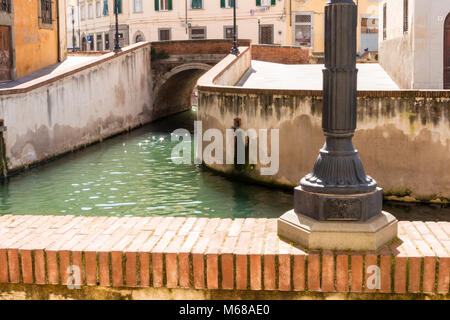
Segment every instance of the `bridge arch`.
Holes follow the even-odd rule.
[[[204,63],[187,63],[178,66],[165,73],[157,81],[154,91],[153,98],[154,96],[153,111],[155,116],[160,117],[187,110],[191,108],[192,93],[196,85],[199,78],[207,71],[212,68],[212,66]]]

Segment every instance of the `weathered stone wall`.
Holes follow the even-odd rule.
[[[405,200],[417,199],[426,201],[450,199],[450,91],[358,91],[358,127],[354,140],[354,146],[358,149],[367,173],[376,179],[379,185],[384,189],[385,195],[399,197]],[[241,118],[241,129],[279,129],[279,172],[271,176],[261,176],[259,165],[249,166],[236,170],[233,165],[210,165],[213,169],[266,183],[291,187],[296,186],[304,175],[311,171],[324,141],[321,125],[322,91],[255,89],[217,85],[208,81],[215,78],[213,72],[221,72],[216,67],[199,80],[199,109],[198,118],[203,121],[203,132],[212,127],[224,131],[232,127],[235,118]]]
[[[93,62],[60,75],[45,77],[37,83],[33,83],[28,87],[0,90],[0,117],[8,128],[4,135],[5,146],[9,173],[75,149],[148,122],[155,118],[152,112],[152,82],[150,60],[150,44],[142,43],[125,48],[121,54],[108,53],[100,57]]]

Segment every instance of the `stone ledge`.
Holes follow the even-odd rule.
[[[375,252],[307,251],[277,238],[277,219],[232,219],[138,217],[18,216],[0,216],[0,283],[51,285],[66,284],[70,276],[66,271],[72,265],[81,272],[80,285],[85,286],[136,288],[142,287],[163,288],[185,288],[209,290],[238,290],[261,291],[368,293],[394,293],[399,294],[416,293],[449,295],[450,249],[450,222],[399,222],[399,239]],[[365,285],[373,273],[369,266],[380,267],[380,289],[370,289]]]

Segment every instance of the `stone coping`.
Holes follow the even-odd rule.
[[[120,52],[116,53],[114,52],[110,52],[100,55],[95,59],[75,67],[68,71],[64,71],[60,73],[55,73],[43,76],[29,81],[16,86],[17,87],[0,89],[0,97],[5,95],[20,94],[27,93],[34,90],[57,81],[93,67],[113,59],[132,52],[146,46],[150,47],[150,42],[144,42],[135,44],[122,48]]]
[[[277,219],[252,218],[240,219],[151,217],[27,216],[4,215],[0,217],[0,283],[47,285],[65,285],[70,278],[70,267],[81,272],[74,273],[75,284],[84,286],[117,287],[185,288],[209,290],[232,290],[304,292],[317,292],[421,294],[440,294],[448,297],[450,264],[450,222],[399,222],[399,238],[375,252],[355,252],[307,251],[302,248],[279,239],[277,235]],[[369,285],[379,269],[379,288],[374,289]]]
[[[308,90],[286,89],[246,88],[235,86],[216,85],[216,81],[222,74],[236,63],[236,60],[240,59],[250,47],[240,47],[240,53],[237,57],[231,54],[226,57],[220,62],[201,77],[198,82],[198,89],[204,92],[258,95],[266,95],[303,96],[308,96],[322,98],[323,92],[322,90]],[[382,98],[386,97],[397,98],[409,98],[413,99],[418,98],[429,98],[433,99],[438,98],[450,98],[450,90],[420,90],[414,89],[408,90],[403,89],[399,90],[357,90],[357,96],[363,98]]]

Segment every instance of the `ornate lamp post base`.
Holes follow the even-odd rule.
[[[376,250],[397,236],[397,219],[387,212],[383,212],[372,218],[366,221],[353,221],[343,223],[339,221],[320,221],[298,213],[292,210],[281,216],[278,220],[278,235],[282,238],[300,245],[309,249],[338,250],[370,251]]]
[[[323,95],[322,126],[326,142],[321,150],[311,173],[305,176],[295,190],[294,201],[294,209],[283,215],[278,222],[278,235],[312,249],[363,250],[375,250],[397,236],[397,220],[390,214],[382,211],[382,193],[375,180],[366,174],[359,156],[352,143],[357,121],[357,83],[356,50],[357,8],[352,0],[329,0],[325,7],[325,67],[323,71]]]

